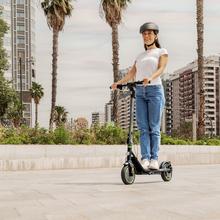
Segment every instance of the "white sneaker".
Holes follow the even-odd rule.
[[[149,166],[150,169],[158,170],[159,169],[159,165],[157,160],[151,160]]]
[[[149,165],[150,163],[148,159],[143,159],[141,162],[141,164],[144,169],[144,170],[148,170],[149,169]]]

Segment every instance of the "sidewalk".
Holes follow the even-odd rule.
[[[78,145],[26,145],[0,145],[0,171],[30,170],[39,170],[62,169],[101,168],[121,167],[125,160],[127,148],[126,145],[106,145],[102,146],[98,145],[90,145],[86,146]],[[210,164],[220,164],[220,146],[180,146],[166,145],[161,147],[159,157],[160,161],[167,160],[171,160],[173,165],[179,165]],[[139,146],[134,146],[134,151],[140,158],[140,150]]]
[[[169,182],[163,182],[159,175],[153,176],[136,176],[135,184],[127,186],[122,183],[120,176],[120,168],[88,169],[37,171],[0,172],[0,219],[3,220],[149,220],[220,220],[220,174],[219,176],[220,165],[195,165],[193,166],[174,166],[173,179]]]

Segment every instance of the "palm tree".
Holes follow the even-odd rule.
[[[37,128],[38,122],[38,105],[40,101],[40,99],[44,96],[43,87],[39,84],[35,82],[32,82],[32,88],[30,89],[31,95],[31,96],[34,100],[35,104],[35,128]]]
[[[205,99],[204,92],[204,71],[203,66],[204,62],[203,53],[203,46],[204,36],[203,38],[204,33],[203,14],[203,0],[196,0],[197,14],[197,42],[198,50],[197,48],[198,58],[198,73],[199,93],[199,97],[200,103],[199,107],[198,126],[197,133],[200,138],[204,135],[205,131],[205,125],[204,121],[205,117],[204,110]]]
[[[51,130],[53,129],[53,120],[56,102],[57,79],[57,67],[58,47],[58,40],[59,32],[62,31],[65,23],[65,19],[67,16],[71,16],[71,13],[73,9],[73,7],[71,4],[71,0],[42,0],[44,1],[40,4],[45,14],[49,28],[52,29],[53,33],[53,43],[52,64],[52,90],[51,109],[49,127],[50,131]]]
[[[17,128],[23,124],[25,124],[24,118],[23,117],[21,113],[22,112],[23,112],[25,108],[24,109],[24,105],[21,104],[19,99],[18,99],[13,102],[15,103],[10,104],[10,105],[7,111],[7,117],[10,121],[12,125],[13,124],[14,127]]]
[[[88,129],[88,123],[87,119],[83,117],[80,117],[74,120],[74,129],[77,130]]]
[[[119,52],[118,29],[118,25],[121,23],[122,19],[122,11],[126,9],[127,5],[132,1],[130,0],[101,0],[101,5],[100,10],[101,8],[101,14],[105,16],[105,19],[112,29],[112,41],[113,61],[113,74],[114,82],[118,81],[119,79]],[[115,90],[113,96],[113,117],[115,122],[117,123],[118,121],[117,99],[117,90]]]
[[[58,127],[66,123],[67,121],[67,116],[68,112],[66,110],[63,106],[55,106],[54,118],[54,122],[56,125],[56,127]]]

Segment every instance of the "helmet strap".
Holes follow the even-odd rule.
[[[147,45],[147,47],[148,47],[152,46],[155,42],[155,41],[151,44]]]
[[[148,45],[146,43],[147,47],[153,46],[151,45],[155,44],[156,40],[154,40],[154,42]]]

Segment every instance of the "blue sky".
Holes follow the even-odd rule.
[[[73,2],[75,8],[71,18],[67,18],[64,31],[60,33],[59,42],[57,104],[65,107],[69,113],[69,117],[75,118],[81,116],[86,117],[91,123],[91,112],[96,111],[104,112],[104,104],[109,101],[110,94],[109,87],[113,80],[112,67],[111,29],[99,15],[99,0],[78,0]],[[160,27],[160,33],[159,38],[163,47],[167,48],[169,55],[169,62],[166,72],[172,73],[175,70],[184,66],[196,58],[196,9],[195,4],[196,0],[137,0],[132,2],[123,14],[123,19],[122,23],[119,27],[119,33],[120,49],[119,53],[120,59],[120,68],[123,69],[132,65],[136,56],[143,51],[143,44],[142,39],[138,31],[140,25],[148,21],[155,21]],[[51,65],[52,43],[52,34],[47,25],[45,18],[38,0],[36,15],[36,51],[37,81],[41,83],[45,90],[45,96],[41,102],[39,109],[39,118],[41,126],[47,126],[50,110],[51,88]],[[205,56],[220,53],[219,45],[220,33],[219,19],[220,21],[220,4],[219,0],[206,0],[204,7],[205,38],[204,47]]]

